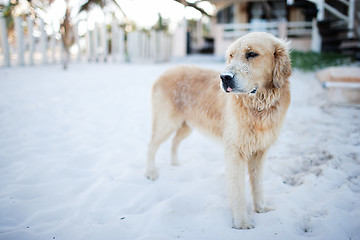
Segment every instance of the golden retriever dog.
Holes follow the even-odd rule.
[[[291,64],[289,56],[288,44],[268,33],[258,33],[254,32],[243,36],[230,45],[226,53],[226,69],[220,73],[215,71],[191,66],[181,66],[167,71],[154,83],[152,91],[152,106],[153,114],[152,137],[149,143],[146,176],[154,181],[158,176],[155,164],[155,155],[159,146],[175,132],[172,142],[172,164],[178,165],[177,154],[179,143],[190,134],[192,127],[217,138],[224,144],[225,152],[225,170],[226,175],[234,228],[241,229],[247,229],[254,228],[246,210],[245,187],[246,166],[248,169],[255,211],[259,213],[266,212],[270,210],[264,203],[262,178],[265,158],[265,154],[278,137],[290,102],[289,78],[291,74]]]

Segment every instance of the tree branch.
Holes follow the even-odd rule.
[[[194,3],[190,3],[185,0],[173,0],[175,1],[185,6],[185,7],[188,6],[192,7],[199,11],[204,15],[208,16],[209,17],[213,17],[210,15],[203,9],[199,7]]]

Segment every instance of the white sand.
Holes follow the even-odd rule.
[[[67,72],[55,65],[0,69],[0,239],[9,240],[17,239],[116,240],[152,239],[157,240],[184,239],[188,240],[247,239],[353,239],[360,239],[360,109],[335,107],[328,104],[323,91],[314,74],[295,71],[292,80],[292,102],[281,136],[268,155],[264,178],[264,188],[266,200],[276,210],[263,214],[253,213],[250,190],[247,186],[248,210],[256,228],[251,230],[232,230],[231,216],[226,191],[222,148],[215,142],[195,132],[181,145],[179,152],[180,167],[170,166],[170,140],[163,145],[157,155],[160,178],[153,183],[144,177],[147,145],[150,137],[150,90],[152,82],[164,71],[175,64],[140,65],[110,64],[72,64]],[[203,63],[198,65],[221,70],[224,65],[213,63]]]

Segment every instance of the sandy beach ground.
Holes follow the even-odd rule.
[[[0,240],[70,239],[77,240],[117,239],[126,240],[161,240],[184,239],[188,240],[237,239],[317,239],[321,240],[360,239],[360,109],[355,107],[331,105],[314,73],[306,73],[296,70],[291,78],[292,101],[280,138],[268,153],[264,176],[264,190],[266,201],[275,210],[262,214],[253,213],[250,190],[247,184],[247,206],[255,228],[247,231],[233,229],[224,175],[223,148],[216,143],[195,131],[184,141],[179,150],[180,167],[170,166],[170,140],[161,146],[157,156],[160,178],[153,182],[144,177],[147,147],[150,137],[150,86],[162,72],[178,63],[134,64],[94,63],[72,64],[66,72],[58,64],[23,68],[17,67],[0,69]],[[221,70],[225,64],[218,62],[195,62],[197,66]]]

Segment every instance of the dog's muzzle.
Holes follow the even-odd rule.
[[[234,77],[234,74],[231,72],[224,72],[220,74],[220,77],[222,81],[224,91],[228,93],[229,92],[230,92],[235,88],[234,85],[233,81]]]

